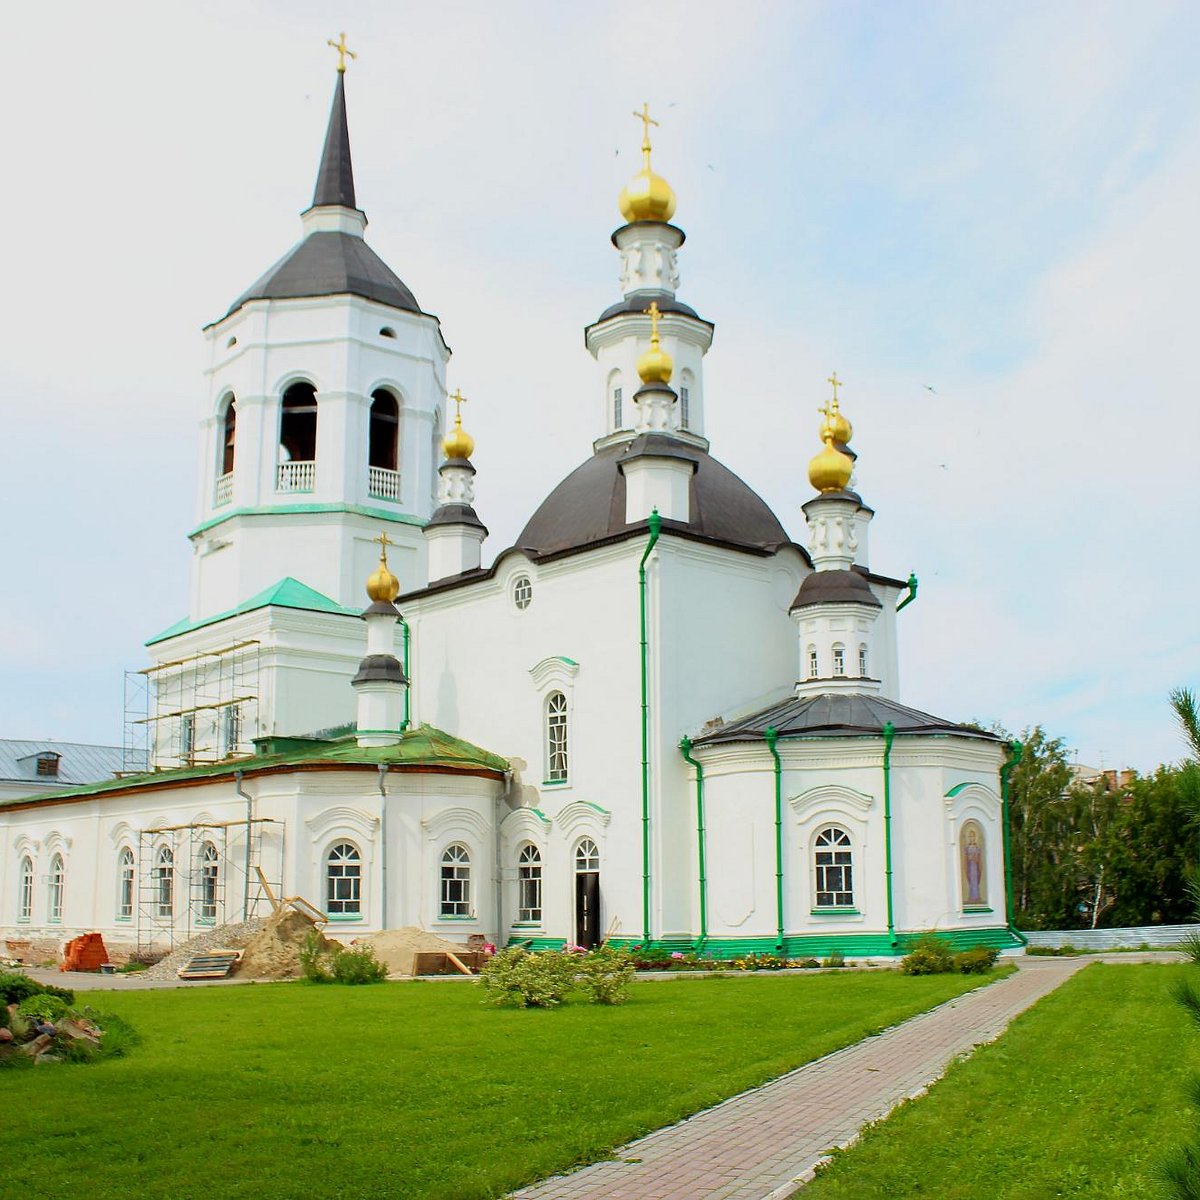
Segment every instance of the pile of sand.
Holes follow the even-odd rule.
[[[315,929],[315,922],[303,913],[288,906],[266,919],[261,931],[253,935],[245,944],[242,959],[236,970],[238,977],[268,980],[299,978],[302,974],[300,951],[309,932]]]
[[[427,951],[461,953],[466,947],[461,943],[454,943],[414,926],[410,926],[380,932],[364,939],[359,944],[370,945],[380,962],[387,966],[390,977],[412,976],[415,954]]]

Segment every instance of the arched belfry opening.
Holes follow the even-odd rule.
[[[233,394],[229,392],[223,400],[223,414],[220,418],[221,440],[216,459],[216,474],[214,503],[218,506],[228,504],[232,498],[232,483],[235,455],[236,427],[236,400]]]
[[[317,408],[316,391],[312,384],[302,381],[291,384],[284,393],[281,406],[279,453],[280,457],[277,490],[283,492],[312,491],[315,483],[315,467],[317,436]]]
[[[394,500],[400,499],[399,452],[399,403],[394,394],[384,388],[373,391],[369,417],[368,460],[368,492],[372,497]]]

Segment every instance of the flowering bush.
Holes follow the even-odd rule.
[[[498,950],[481,969],[478,982],[489,993],[488,999],[497,1005],[512,1004],[521,1007],[553,1007],[559,1005],[574,983],[575,976],[580,967],[580,960],[576,954],[551,951],[530,952],[521,948]]]
[[[602,945],[581,959],[578,964],[581,973],[580,986],[595,1003],[610,1005],[623,1003],[627,998],[628,988],[634,977],[635,971],[634,959],[630,952],[620,947]]]

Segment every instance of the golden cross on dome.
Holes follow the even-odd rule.
[[[381,545],[381,561],[386,563],[386,550],[388,546],[394,546],[398,544],[391,540],[384,531],[376,538],[371,540]]]
[[[348,56],[353,59],[357,58],[356,53],[348,49],[345,39],[345,32],[339,33],[339,40],[336,42],[331,39],[327,40],[327,45],[335,49],[339,55],[339,59],[337,69],[339,73],[344,74],[346,69],[346,57]]]
[[[837,378],[836,371],[826,380],[833,386],[833,404],[836,410],[838,403],[837,390],[839,386],[844,386],[844,383]]]
[[[449,396],[448,399],[454,402],[456,406],[456,410],[455,419],[456,423],[461,423],[461,403],[469,402],[467,397],[461,395],[461,389],[456,389],[455,393]]]
[[[649,116],[648,102],[644,102],[642,111],[634,111],[632,115],[643,122],[644,130],[644,137],[645,149],[649,149],[649,127],[652,125],[659,128],[661,123]]]
[[[643,312],[650,316],[652,329],[651,338],[652,342],[657,343],[659,339],[658,324],[661,314],[656,301],[652,301],[650,306]]]

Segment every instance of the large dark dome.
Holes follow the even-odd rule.
[[[620,466],[622,459],[647,447],[645,437],[599,450],[563,480],[533,514],[516,541],[516,546],[538,557],[579,549],[645,526],[644,521],[630,525],[625,522],[626,484]],[[690,521],[686,524],[664,521],[664,527],[686,532],[703,539],[767,553],[791,541],[765,502],[739,477],[705,451],[673,438],[649,435],[657,443],[662,443],[672,456],[688,459],[696,465],[690,487]]]

